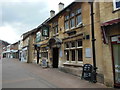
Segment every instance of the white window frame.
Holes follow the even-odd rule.
[[[116,10],[120,9],[120,7],[118,8],[116,8],[116,1],[120,1],[120,0],[113,0],[113,9]]]

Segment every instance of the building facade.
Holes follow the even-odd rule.
[[[59,3],[59,11],[56,15],[54,10],[50,10],[50,17],[39,26],[23,35],[23,38],[21,42],[22,47],[21,48],[21,52],[26,52],[26,54],[22,54],[27,57],[26,62],[35,62],[42,65],[47,65],[47,67],[58,68],[64,71],[81,77],[83,68],[82,68],[84,64],[93,64],[92,40],[92,33],[91,26],[92,28],[91,17],[91,10],[90,3],[86,2],[72,2],[71,4],[64,8],[64,4],[63,3]],[[96,69],[97,75],[97,81],[105,84],[105,85],[114,87],[115,86],[120,87],[120,55],[119,57],[120,49],[120,29],[119,31],[120,25],[120,3],[113,0],[115,2],[94,2],[93,5],[94,26],[95,40],[95,51],[96,61],[97,71]],[[21,58],[23,57],[22,55]]]
[[[17,42],[12,44],[11,44],[3,48],[6,49],[2,52],[3,58],[14,58],[18,59],[19,57],[18,44],[20,43]]]
[[[119,11],[120,7],[120,2],[115,0],[116,2],[103,3],[99,3],[100,11],[100,19],[101,27],[103,38],[103,45],[102,43],[103,51],[103,59],[102,57],[104,64],[103,62],[104,68],[104,78],[106,79],[105,82],[106,85],[111,86],[120,87],[120,54],[119,56],[120,52],[120,9]]]
[[[64,9],[64,4],[60,3],[61,7],[60,11],[55,15],[55,13],[52,9],[51,13],[51,16],[47,23],[49,26],[49,40],[45,39],[45,40],[40,42],[40,45],[47,43],[49,45],[45,45],[46,49],[43,46],[43,51],[47,51],[46,56],[48,58],[48,62],[49,66],[55,68],[59,68],[67,72],[71,73],[75,75],[81,76],[82,72],[82,66],[85,64],[92,64],[93,66],[92,44],[91,19],[91,11],[90,4],[87,2],[73,2],[65,8]],[[94,2],[94,16],[95,40],[96,38],[95,45],[97,73],[97,81],[103,83],[108,86],[112,86],[116,85],[119,86],[119,54],[118,56],[119,50],[119,10],[115,11],[114,10],[114,3],[112,2],[101,2],[103,3],[98,2]],[[114,48],[112,45],[112,41],[109,40],[113,40],[113,44],[117,43],[116,44]],[[113,48],[118,51],[113,53]],[[114,59],[118,61],[114,62]],[[107,42],[107,44],[104,43]],[[40,50],[42,51],[42,48]],[[117,68],[117,70],[114,69]],[[117,63],[116,65],[114,64]],[[117,80],[116,82],[114,81]]]
[[[9,43],[2,40],[0,40],[0,59],[2,59],[3,55],[2,57],[2,52],[5,51],[6,48],[5,48],[8,44],[9,46]]]
[[[35,33],[37,29],[33,29],[33,30],[27,32],[21,35],[21,38],[19,44],[19,58],[20,56],[19,60],[25,62],[32,63],[34,59],[34,46],[35,42],[34,44]]]

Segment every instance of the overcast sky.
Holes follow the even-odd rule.
[[[50,14],[50,10],[55,10],[56,14],[58,11],[58,3],[61,2],[65,4],[65,7],[70,4],[70,3],[75,0],[4,0],[0,2],[0,39],[3,40],[4,40],[10,43],[13,43],[19,40],[21,35],[26,32],[35,28],[41,24],[42,22],[48,18],[49,18]]]

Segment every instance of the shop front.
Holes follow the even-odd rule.
[[[49,60],[48,59],[48,48],[47,43],[43,44],[42,44],[40,48],[40,56],[41,54],[40,62],[41,66],[46,67],[48,67]]]
[[[22,62],[27,62],[28,56],[28,47],[24,47],[23,49],[22,47],[22,50],[20,54],[21,56],[21,58],[20,58]]]
[[[120,87],[120,35],[116,35],[118,36],[112,36],[111,39],[112,52],[113,62],[114,78],[114,82],[115,86],[119,87],[118,86]]]
[[[117,19],[113,20],[106,22],[102,24],[102,28],[103,36],[104,44],[106,47],[110,47],[107,49],[110,49],[111,53],[110,51],[111,57],[111,61],[108,62],[108,65],[112,60],[112,64],[110,65],[109,64],[109,69],[110,67],[111,66],[112,68],[112,73],[111,71],[112,75],[111,78],[113,78],[114,82],[113,80],[114,85],[112,86],[119,87],[120,87],[120,29],[119,31],[120,27],[120,19]],[[110,53],[106,53],[106,56],[110,55],[108,54]]]

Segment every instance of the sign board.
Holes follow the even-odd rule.
[[[43,26],[42,29],[42,36],[49,37],[49,27],[45,26]]]
[[[115,36],[111,38],[111,41],[114,42],[120,43],[120,36]]]
[[[91,52],[91,48],[86,48],[85,50],[85,54],[86,58],[91,58],[92,56]]]

